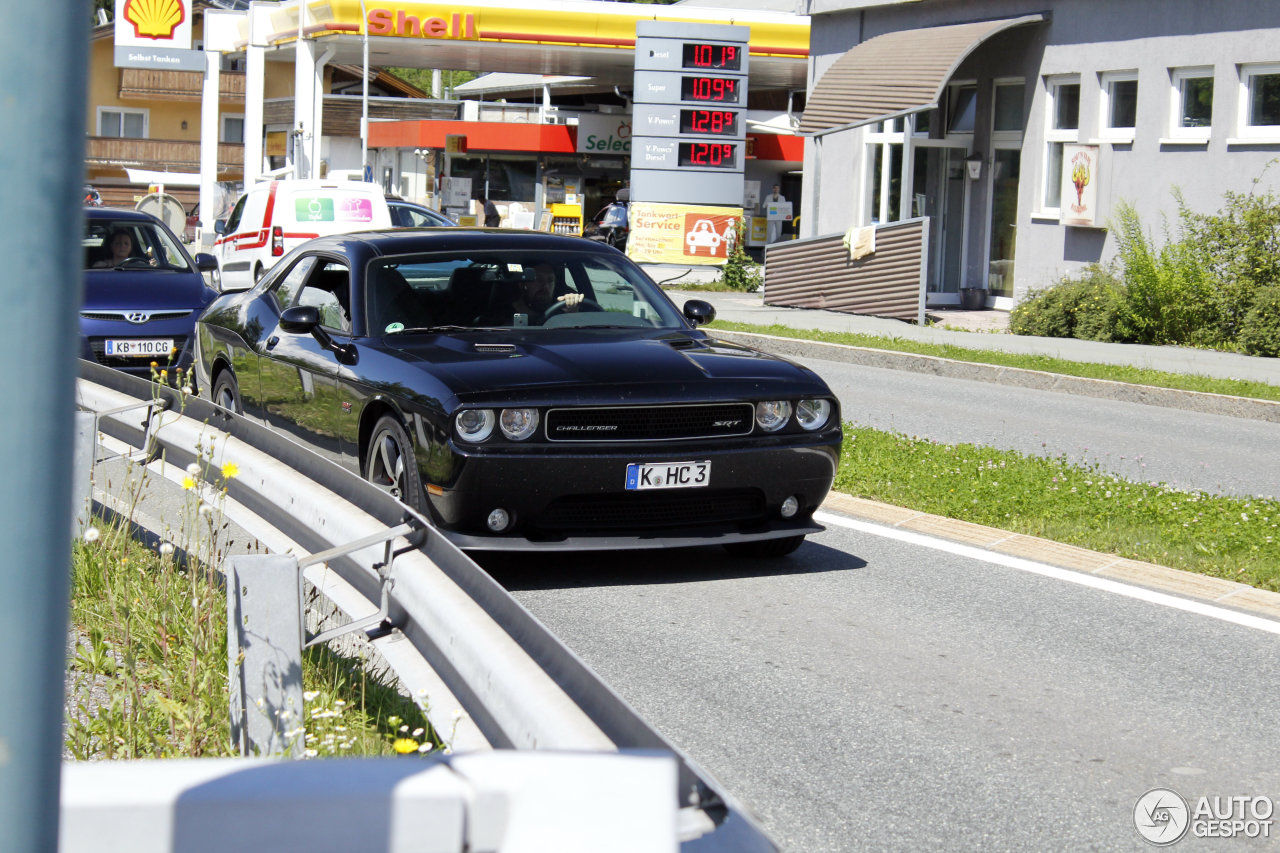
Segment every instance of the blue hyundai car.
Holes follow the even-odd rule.
[[[150,379],[162,372],[170,385],[190,384],[195,319],[219,294],[206,283],[203,272],[217,268],[216,258],[203,252],[191,257],[171,230],[155,217],[141,211],[86,206],[84,239],[84,286],[80,320],[81,358]]]

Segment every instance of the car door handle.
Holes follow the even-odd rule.
[[[266,349],[271,350],[279,343],[279,336],[273,335],[266,341]]]

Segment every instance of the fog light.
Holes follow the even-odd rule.
[[[780,511],[782,518],[787,519],[791,518],[796,515],[799,509],[799,500],[794,496],[790,496],[784,500],[781,506]]]
[[[510,526],[511,520],[511,516],[505,509],[499,508],[495,508],[489,514],[486,522],[489,529],[496,533],[502,532]]]

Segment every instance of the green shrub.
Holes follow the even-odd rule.
[[[1085,268],[1077,278],[1065,278],[1055,286],[1034,294],[1013,309],[1010,318],[1010,331],[1015,334],[1049,337],[1071,337],[1101,341],[1120,341],[1119,330],[1125,299],[1123,287],[1109,268],[1094,264]]]
[[[1146,233],[1134,208],[1123,201],[1117,207],[1112,227],[1117,240],[1125,297],[1125,310],[1119,321],[1120,338],[1146,344],[1213,343],[1216,314],[1213,290],[1201,256],[1189,241],[1182,239],[1169,240],[1159,249]]]
[[[1243,319],[1239,339],[1240,346],[1246,354],[1259,356],[1280,357],[1280,285],[1272,285],[1261,289],[1256,294],[1250,309]]]
[[[739,220],[735,227],[737,236],[723,268],[721,281],[726,286],[735,291],[754,292],[759,290],[763,283],[762,271],[759,264],[755,263],[747,253],[745,248],[746,238],[746,228],[743,220]]]

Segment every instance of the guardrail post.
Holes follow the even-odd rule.
[[[96,416],[90,412],[76,412],[74,418],[73,474],[74,482],[72,493],[73,500],[72,511],[73,518],[72,529],[73,538],[81,536],[89,522],[92,509],[92,472],[96,450]]]
[[[243,555],[230,558],[226,572],[228,620],[228,656],[230,683],[231,740],[243,756],[285,755],[299,758],[303,750],[302,726],[304,709],[301,666],[302,628],[299,563],[295,557],[279,555]]]

